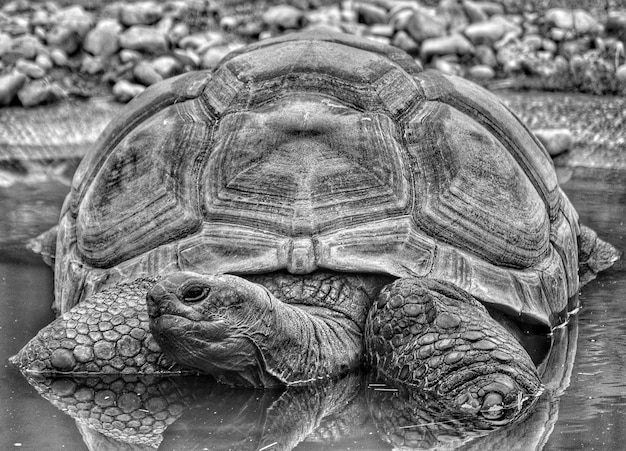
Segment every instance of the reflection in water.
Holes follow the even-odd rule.
[[[27,376],[28,380],[43,397],[74,419],[89,449],[201,449],[203,445],[213,449],[256,449],[289,450],[304,441],[327,445],[338,440],[362,437],[367,429],[375,427],[381,439],[393,446],[432,450],[437,447],[472,449],[538,449],[545,443],[557,418],[559,398],[568,384],[576,350],[577,320],[574,316],[569,325],[555,331],[552,348],[540,367],[545,390],[537,402],[528,404],[514,422],[489,422],[450,417],[444,407],[435,402],[418,398],[413,392],[385,387],[358,373],[315,385],[276,390],[230,389],[205,376],[158,377],[130,376],[51,378]]]

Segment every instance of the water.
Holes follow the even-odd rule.
[[[424,440],[439,432],[439,440],[459,440],[459,423],[445,423],[413,406],[407,421],[399,417],[398,408],[404,405],[397,393],[370,386],[359,374],[320,387],[286,391],[229,390],[206,379],[79,380],[35,381],[43,397],[6,361],[54,317],[49,308],[52,301],[52,275],[50,269],[24,248],[24,241],[53,225],[68,186],[44,178],[0,188],[0,211],[5,212],[0,221],[0,361],[0,449],[73,449],[150,449],[161,441],[160,449],[295,449],[302,450],[339,449],[389,449],[401,430],[409,440]],[[547,393],[540,399],[535,413],[523,423],[480,438],[481,432],[474,430],[462,449],[542,449],[551,450],[582,449],[621,449],[626,439],[626,266],[623,260],[583,289],[580,298],[583,308],[567,327],[556,333],[557,349],[552,354],[546,369]],[[621,249],[626,249],[626,173],[622,171],[575,169],[564,188],[580,214],[581,220]],[[118,420],[130,428],[122,439],[139,442],[125,447],[109,439],[107,426]],[[100,432],[82,424],[89,421],[99,425]],[[432,425],[414,429],[417,423]]]

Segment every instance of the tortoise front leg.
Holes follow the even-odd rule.
[[[519,411],[524,400],[532,400],[540,392],[540,382],[536,368],[528,354],[514,336],[492,318],[484,307],[469,294],[451,285],[428,279],[406,278],[399,279],[383,289],[377,303],[370,312],[366,326],[366,348],[369,362],[386,379],[419,389],[447,402],[451,410],[471,414],[479,414],[486,419],[499,420],[513,416]]]

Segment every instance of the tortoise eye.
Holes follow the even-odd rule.
[[[204,286],[195,285],[191,285],[183,290],[182,295],[182,301],[186,303],[196,303],[201,301],[207,296],[209,292],[209,288]]]

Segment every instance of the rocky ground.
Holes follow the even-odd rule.
[[[459,0],[367,0],[355,1],[293,0],[286,2],[248,2],[240,0],[183,0],[124,2],[14,0],[0,3],[0,106],[17,105],[29,107],[73,97],[84,98],[113,95],[118,102],[126,102],[152,84],[164,78],[195,69],[212,69],[226,53],[246,43],[291,31],[317,27],[352,33],[397,46],[410,53],[425,66],[470,78],[489,87],[533,88],[611,94],[626,94],[626,5],[619,9],[618,1],[592,2],[568,2],[588,6],[589,10],[552,7],[560,2],[539,0],[528,2],[513,0],[485,1]]]

